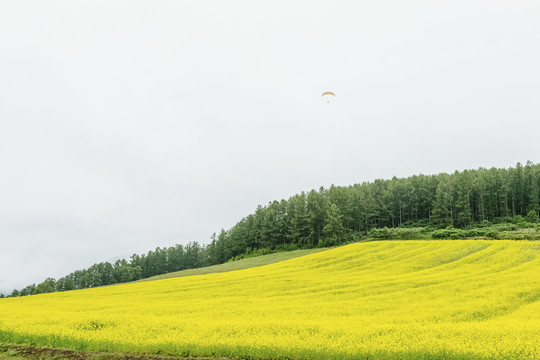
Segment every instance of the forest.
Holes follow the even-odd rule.
[[[129,259],[118,260],[113,264],[106,262],[95,264],[84,270],[79,270],[59,279],[48,278],[38,285],[32,284],[21,290],[15,290],[8,296],[20,296],[93,287],[132,281],[160,274],[222,263],[244,257],[294,249],[333,246],[365,239],[444,239],[473,238],[540,239],[540,164],[528,163],[509,168],[484,168],[431,175],[417,175],[405,178],[380,179],[349,186],[332,186],[297,194],[286,200],[274,201],[259,207],[231,228],[212,235],[209,244],[190,243],[166,248],[159,248],[142,255],[133,254]]]

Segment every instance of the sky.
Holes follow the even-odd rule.
[[[212,233],[229,228],[262,205],[322,186],[355,184],[380,178],[402,177],[484,167],[511,167],[518,162],[540,162],[540,21],[539,1],[326,1],[226,1],[104,0],[80,1],[0,0],[0,292],[8,293],[49,277],[57,278],[96,263],[191,241],[207,243]],[[337,96],[331,104],[321,101],[321,93],[332,90]]]

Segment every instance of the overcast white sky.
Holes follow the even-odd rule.
[[[261,204],[319,186],[344,185],[381,178],[443,172],[480,167],[508,167],[527,160],[540,162],[540,5],[539,1],[274,1],[134,1],[52,1],[0,0],[0,293],[51,277],[58,277],[100,261],[191,241],[207,242],[212,233],[230,227]],[[320,93],[330,90],[338,94],[333,105],[321,102]]]

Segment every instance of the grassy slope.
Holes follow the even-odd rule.
[[[267,358],[414,359],[540,359],[540,251],[540,243],[521,241],[389,241],[354,244],[265,266],[230,272],[170,279],[63,293],[0,300],[0,340],[90,350],[157,353],[179,355],[215,355],[235,357]]]
[[[138,282],[145,281],[149,281],[196,275],[201,275],[215,273],[219,273],[245,269],[255,267],[276,263],[298,257],[320,252],[324,250],[328,250],[328,248],[319,248],[315,249],[307,249],[283,252],[265,255],[233,261],[222,264],[205,267],[201,268],[184,270],[151,277],[139,280]]]

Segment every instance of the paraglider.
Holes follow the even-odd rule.
[[[335,93],[334,93],[330,91],[327,91],[321,94],[321,98],[327,102],[325,103],[330,103],[331,99],[336,96]]]

